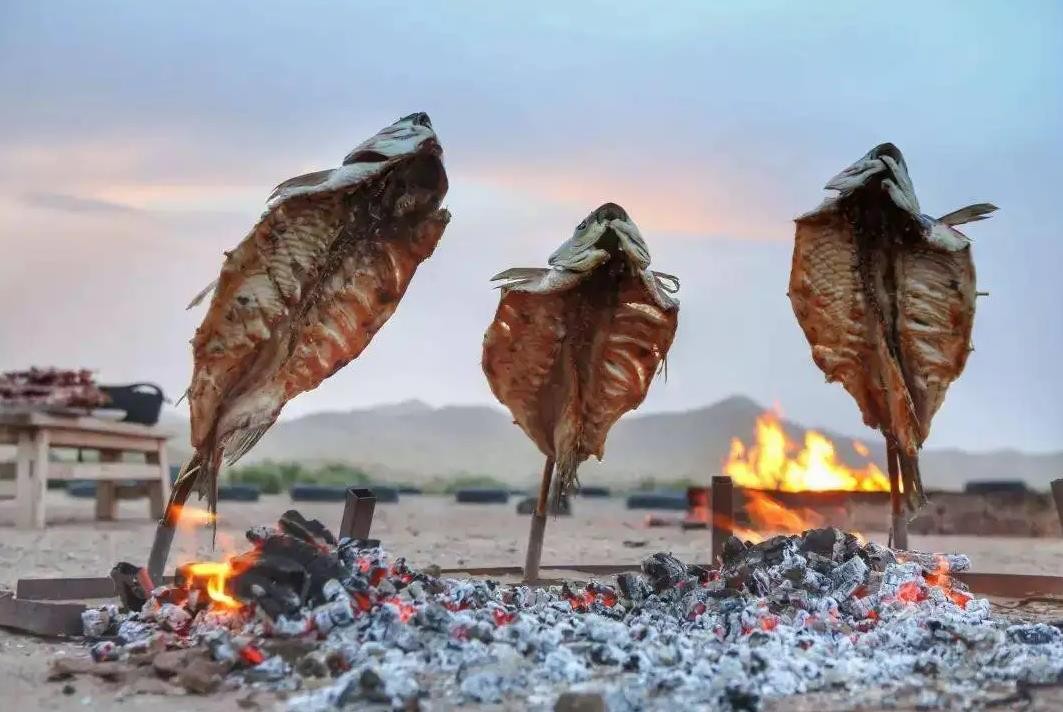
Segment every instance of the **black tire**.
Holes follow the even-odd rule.
[[[576,492],[579,496],[586,497],[593,497],[602,498],[611,496],[611,492],[608,487],[600,486],[583,486]]]
[[[508,502],[510,494],[506,489],[492,488],[470,488],[455,491],[455,500],[459,503],[482,504],[504,504]]]
[[[626,504],[628,509],[649,509],[673,511],[686,511],[688,506],[686,493],[676,492],[645,492],[629,495]]]
[[[312,484],[295,484],[289,490],[289,495],[292,501],[319,502],[341,502],[345,501],[347,488],[343,487]]]
[[[258,501],[260,497],[260,491],[257,486],[244,484],[232,484],[228,485],[220,485],[218,491],[218,497],[220,501],[231,501],[254,502]]]
[[[370,485],[366,488],[371,490],[376,498],[376,503],[397,503],[399,500],[400,490],[395,487],[384,485]]]
[[[965,493],[981,495],[990,494],[1023,494],[1029,491],[1025,482],[1021,480],[984,480],[982,481],[971,481],[966,483],[965,488]]]

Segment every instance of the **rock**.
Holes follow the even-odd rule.
[[[155,655],[152,661],[152,666],[157,674],[164,677],[170,677],[176,675],[181,672],[183,668],[187,666],[193,657],[202,657],[203,654],[193,649],[179,649],[163,652]]]
[[[607,709],[604,698],[598,693],[586,692],[565,692],[559,696],[554,706],[554,712],[606,712]]]
[[[130,667],[123,663],[117,662],[95,662],[87,658],[58,657],[51,661],[47,678],[50,681],[64,680],[77,675],[91,675],[110,681],[123,681],[130,671]]]
[[[229,670],[229,666],[223,663],[216,662],[206,657],[200,656],[191,660],[188,665],[182,668],[176,677],[176,682],[187,691],[196,694],[208,694],[218,689],[223,681],[224,674]]]

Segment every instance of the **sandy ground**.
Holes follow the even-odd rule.
[[[13,588],[17,579],[27,577],[106,575],[116,560],[144,563],[154,531],[145,500],[121,502],[117,522],[95,523],[92,500],[75,500],[60,492],[48,492],[48,527],[41,532],[14,529],[12,502],[0,502],[0,589]],[[515,498],[507,505],[459,505],[443,497],[407,496],[398,504],[378,505],[372,532],[392,552],[406,556],[414,565],[465,566],[515,566],[521,564],[529,520],[514,513]],[[75,680],[65,693],[62,683],[44,683],[48,660],[57,654],[85,655],[78,644],[41,640],[0,631],[0,686],[5,698],[0,709],[21,710],[148,709],[160,711],[237,709],[233,693],[195,699],[141,695],[117,699],[115,687],[85,679]],[[624,510],[621,500],[575,500],[574,515],[549,521],[543,559],[545,564],[636,563],[648,552],[667,549],[686,561],[706,561],[709,544],[709,532],[644,527],[645,512]],[[1063,540],[958,536],[912,536],[914,549],[965,553],[971,556],[975,571],[1022,573],[1063,574]],[[218,558],[225,552],[245,549],[243,533],[249,526],[271,522],[293,505],[287,497],[267,497],[256,503],[222,502],[217,551],[212,554],[207,530],[193,530],[178,534],[170,564],[184,560]],[[298,510],[335,528],[342,513],[342,503],[315,504],[299,503]],[[1037,697],[1044,709],[1063,709],[1063,698],[1052,690]],[[643,544],[638,549],[625,545],[624,541]],[[872,533],[868,537],[882,541],[885,535]]]

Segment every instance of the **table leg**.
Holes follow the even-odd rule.
[[[18,434],[16,462],[16,500],[17,504],[16,525],[21,528],[43,528],[45,524],[45,495],[48,469],[48,435],[46,431],[39,430],[34,433],[23,431]]]
[[[152,519],[159,520],[164,517],[165,503],[169,496],[170,483],[169,478],[169,471],[165,447],[165,442],[160,442],[158,452],[146,454],[147,463],[159,465],[160,473],[160,479],[148,482],[149,512]]]
[[[97,480],[96,487],[96,497],[95,516],[97,520],[113,520],[117,518],[117,482],[108,480]],[[112,450],[100,450],[100,463],[120,461],[121,452]]]

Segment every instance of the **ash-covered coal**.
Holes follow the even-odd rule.
[[[871,691],[909,696],[923,707],[967,708],[984,706],[1027,685],[1063,681],[1063,632],[1049,625],[1015,625],[991,617],[988,601],[973,598],[949,573],[968,565],[966,558],[893,551],[831,528],[749,544],[734,538],[727,542],[719,570],[686,565],[667,553],[645,558],[642,573],[620,575],[615,587],[599,582],[536,589],[481,580],[444,578],[414,568],[365,542],[337,541],[317,523],[287,512],[278,528],[257,528],[247,534],[255,548],[231,562],[232,574],[223,585],[191,576],[176,586],[155,589],[139,612],[120,613],[114,607],[86,612],[85,627],[96,660],[135,661],[173,649],[197,649],[226,672],[221,687],[251,687],[283,693],[291,710],[315,712],[371,703],[416,710],[421,702],[502,704],[508,708],[552,709],[561,693],[599,693],[610,711],[672,709],[680,705],[717,709],[757,709],[769,698],[827,690],[864,705]]]

